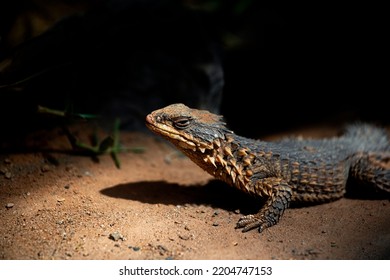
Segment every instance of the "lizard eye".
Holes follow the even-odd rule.
[[[177,118],[173,120],[173,124],[176,128],[180,129],[184,129],[189,126],[190,122],[191,119],[187,117],[179,117],[181,118]]]

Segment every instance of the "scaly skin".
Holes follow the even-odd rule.
[[[368,184],[374,185],[385,192],[390,193],[390,142],[385,130],[367,124],[351,125],[343,136],[337,138],[304,140],[291,138],[273,142],[267,142],[245,138],[235,134],[225,126],[222,117],[203,110],[192,109],[182,104],[173,104],[164,108],[152,112],[146,118],[146,125],[150,130],[167,139],[199,166],[213,176],[249,194],[265,198],[266,202],[258,213],[241,217],[236,226],[246,232],[257,227],[260,232],[278,222],[283,213],[289,206],[291,202],[315,202],[320,203],[327,202],[341,198],[345,194],[347,180],[349,176]]]

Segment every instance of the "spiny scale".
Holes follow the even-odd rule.
[[[242,217],[237,223],[237,227],[247,231],[257,227],[260,232],[267,228],[276,224],[291,202],[328,202],[340,198],[345,194],[347,181],[349,176],[380,189],[386,193],[390,193],[390,147],[388,135],[383,129],[367,124],[351,125],[343,136],[335,138],[313,140],[295,139],[288,139],[272,142],[266,142],[238,136],[228,129],[223,121],[222,117],[203,110],[192,109],[182,104],[174,104],[152,112],[146,118],[146,124],[149,129],[171,142],[194,162],[210,174],[232,186],[252,195],[262,197],[267,200],[258,213]]]

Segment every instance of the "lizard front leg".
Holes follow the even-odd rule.
[[[266,196],[268,197],[265,204],[259,211],[257,214],[253,214],[241,217],[237,223],[236,228],[243,228],[242,231],[245,232],[257,228],[261,232],[266,228],[270,227],[274,225],[278,222],[284,211],[284,210],[288,208],[291,200],[292,194],[292,189],[287,183],[282,180],[278,178],[265,178],[259,180],[252,186],[249,189],[253,190],[254,193],[261,196]]]

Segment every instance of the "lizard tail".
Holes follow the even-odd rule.
[[[345,138],[349,140],[350,144],[356,151],[360,152],[365,151],[365,152],[384,151],[390,151],[390,140],[388,132],[383,128],[371,124],[365,123],[358,123],[347,126],[344,134]]]
[[[386,192],[390,193],[390,152],[362,152],[355,155],[351,168],[351,176],[357,179],[362,182],[375,185],[378,188]]]

